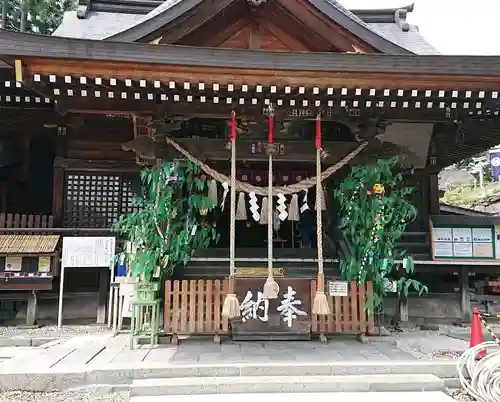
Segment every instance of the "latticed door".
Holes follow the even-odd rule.
[[[132,199],[140,194],[139,176],[133,173],[85,172],[68,172],[65,177],[64,198],[64,219],[65,227],[88,228],[108,228],[115,222],[122,213],[133,211]]]

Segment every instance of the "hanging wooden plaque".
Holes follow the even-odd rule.
[[[237,278],[236,283],[236,291],[240,304],[240,317],[232,322],[232,331],[233,339],[243,340],[248,339],[278,339],[282,340],[309,339],[311,327],[311,302],[310,281],[303,279],[275,278],[280,287],[278,299],[264,300],[262,294],[265,278]]]

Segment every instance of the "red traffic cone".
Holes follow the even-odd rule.
[[[473,311],[471,327],[470,343],[470,347],[474,347],[484,342],[482,326],[479,314],[479,310],[476,306]],[[479,360],[486,356],[486,350],[482,350],[477,354],[476,359]]]

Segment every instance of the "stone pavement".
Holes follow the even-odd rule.
[[[196,341],[184,341],[176,349],[170,361],[176,363],[225,363],[229,362],[238,363],[285,362],[321,362],[344,361],[368,361],[413,360],[413,356],[387,343],[379,343],[361,344],[353,339],[345,338],[333,339],[325,345],[315,341],[303,342],[299,341],[291,342],[226,342],[219,345]],[[155,352],[151,351],[145,359],[154,358]]]
[[[183,364],[265,363],[274,362],[325,362],[358,361],[406,361],[416,359],[411,354],[403,351],[389,342],[377,342],[362,344],[351,338],[340,338],[332,340],[326,344],[314,341],[280,342],[237,342],[226,341],[219,345],[208,340],[182,340],[179,345],[161,344],[152,349],[147,345],[141,345],[135,350],[129,350],[127,334],[114,337],[107,335],[79,336],[66,340],[52,341],[50,347],[40,348],[22,348],[22,353],[0,364],[0,373],[24,367],[28,364],[33,371],[48,370],[59,371],[73,368],[77,366],[92,369],[106,368],[110,365],[131,366],[142,363]]]
[[[0,363],[0,389],[42,391],[86,387],[93,384],[110,385],[115,390],[128,387],[135,380],[160,378],[280,376],[284,378],[291,376],[389,375],[394,374],[406,375],[431,374],[443,379],[456,378],[455,362],[448,356],[427,356],[428,351],[435,342],[442,348],[454,344],[457,350],[465,349],[465,342],[434,333],[374,338],[367,344],[361,344],[351,337],[335,337],[325,344],[316,341],[232,342],[227,340],[219,345],[213,343],[211,338],[203,340],[184,339],[179,345],[161,344],[152,349],[147,344],[135,350],[129,350],[129,337],[125,333],[114,337],[109,332],[55,340],[38,347],[20,348],[17,354],[14,348],[6,349],[4,355],[13,357]],[[413,350],[417,346],[423,346],[424,353]]]
[[[77,367],[81,370],[95,370],[107,368],[111,366],[130,367],[150,365],[155,366],[162,365],[248,363],[254,364],[288,362],[366,362],[411,361],[417,359],[450,358],[445,354],[451,352],[460,353],[467,348],[467,342],[432,332],[425,333],[404,333],[388,337],[372,338],[368,344],[361,344],[351,337],[339,337],[331,339],[327,344],[322,344],[318,341],[257,341],[239,342],[225,341],[218,345],[213,343],[211,339],[199,340],[186,339],[181,341],[179,345],[161,344],[152,349],[147,345],[141,345],[135,350],[129,350],[128,334],[121,334],[114,337],[110,333],[78,336],[52,341],[38,347],[0,348],[0,358],[11,358],[0,363],[0,373],[13,372],[29,367],[34,371],[61,371]]]

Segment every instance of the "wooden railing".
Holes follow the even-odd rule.
[[[6,214],[2,213],[0,216],[0,228],[41,228],[52,228],[54,221],[53,216],[49,215],[13,214]]]
[[[214,336],[214,342],[219,343],[221,334],[227,334],[228,330],[228,320],[222,317],[222,307],[228,287],[228,280],[195,280],[171,281],[167,280],[165,284],[164,327],[165,334],[172,334],[172,343],[177,343],[178,335],[210,335]]]
[[[216,343],[220,342],[220,336],[228,334],[228,320],[222,316],[222,307],[228,288],[228,280],[192,280],[172,281],[165,281],[164,330],[166,335],[172,335],[172,342],[177,343],[179,335],[208,335],[213,336]],[[328,317],[311,315],[311,332],[319,335],[322,340],[326,339],[324,334],[339,333],[345,333],[360,334],[373,333],[374,325],[372,286],[370,281],[366,286],[352,282],[349,286],[348,297],[335,297],[327,296],[330,305],[331,313]],[[310,281],[311,296],[313,301],[316,291],[316,281]]]
[[[339,296],[327,296],[331,313],[327,316],[322,316],[312,315],[312,332],[320,335],[323,340],[326,333],[347,333],[360,334],[373,333],[374,327],[373,289],[371,281],[365,284],[358,284],[354,281],[349,284],[348,296],[343,297]],[[316,280],[311,280],[311,300],[313,300],[316,294]]]

